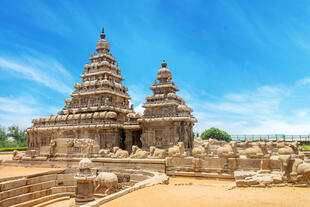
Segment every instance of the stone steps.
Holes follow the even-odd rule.
[[[5,199],[1,200],[0,203],[0,207],[15,206],[32,206],[35,204],[36,200],[40,200],[38,203],[44,202],[50,199],[44,200],[44,199],[41,201],[40,198],[43,198],[55,195],[60,195],[64,194],[66,196],[73,196],[74,194],[75,187],[73,186],[66,186],[64,187],[54,187],[38,191],[23,194]],[[32,205],[28,205],[29,202]],[[34,203],[31,202],[33,201]]]
[[[64,193],[60,193],[49,195],[35,199],[21,203],[11,206],[14,207],[42,207],[52,203],[57,202],[59,201],[68,199],[74,195],[74,193],[66,192]]]
[[[64,172],[64,170],[51,170],[49,171],[35,173],[21,177],[19,176],[14,178],[4,179],[0,184],[0,207],[4,207],[14,205],[25,204],[26,207],[28,204],[42,197],[52,196],[53,194],[69,193],[70,196],[75,190],[76,182],[74,179],[74,174],[59,174]],[[32,204],[28,206],[34,206]]]

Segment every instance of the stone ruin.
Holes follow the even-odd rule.
[[[100,156],[100,150],[106,150],[115,151],[114,147],[131,152],[133,145],[148,151],[151,146],[166,149],[173,146],[179,142],[183,142],[185,149],[191,149],[194,136],[193,131],[193,125],[197,120],[191,115],[192,109],[188,107],[183,99],[175,94],[178,90],[172,79],[171,71],[167,67],[167,63],[163,60],[162,67],[157,74],[157,79],[151,87],[154,95],[145,97],[147,101],[143,106],[145,110],[143,115],[135,113],[132,105],[128,106],[130,98],[127,92],[128,88],[122,85],[123,78],[120,73],[121,70],[116,63],[117,62],[110,52],[110,44],[105,38],[104,30],[102,28],[101,38],[96,45],[96,52],[90,57],[88,62],[84,65],[84,71],[81,75],[82,83],[78,83],[74,85],[75,91],[71,94],[71,98],[66,99],[64,108],[55,115],[32,119],[33,125],[26,130],[28,137],[28,149],[25,156],[29,158],[38,157],[96,157]]]

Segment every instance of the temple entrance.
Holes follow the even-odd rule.
[[[120,146],[119,147],[123,150],[127,149],[126,148],[126,144],[125,143],[126,137],[124,129],[121,129],[120,132]]]
[[[132,145],[135,145],[139,147],[140,148],[142,147],[142,143],[140,139],[142,132],[142,130],[137,130],[139,131],[133,131],[132,134]]]

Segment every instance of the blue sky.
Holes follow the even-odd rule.
[[[68,1],[2,0],[0,4],[0,124],[4,126],[16,124],[24,128],[31,126],[31,118],[56,114],[64,105],[64,99],[68,98],[73,89],[74,83],[81,82],[80,75],[89,56],[93,53],[103,25],[107,38],[111,45],[111,52],[117,59],[130,94],[137,111],[141,110],[141,104],[145,102],[145,96],[151,94],[149,87],[155,80],[157,71],[163,59],[167,60],[168,68],[173,72],[173,79],[180,90],[178,94],[184,98],[193,109],[198,122],[195,126],[195,132],[211,127],[217,127],[225,130],[232,134],[264,134],[269,133],[310,134],[310,2],[305,0],[271,0],[250,1],[246,0],[166,1],[147,0],[135,1]]]

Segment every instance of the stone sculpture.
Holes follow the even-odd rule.
[[[246,149],[245,152],[247,158],[263,158],[264,156],[264,154],[261,148],[257,145],[256,145],[254,146],[253,146],[249,148]]]
[[[297,159],[294,160],[292,167],[292,171],[290,174],[291,181],[295,182],[296,183],[305,182],[309,182],[310,180],[310,163],[307,163],[303,160],[297,158]]]
[[[83,158],[79,163],[79,168],[77,173],[75,177],[74,178],[77,182],[76,190],[75,191],[76,195],[75,200],[76,205],[82,205],[86,203],[94,200],[94,186],[93,182],[94,182],[96,176],[92,173],[91,168],[92,170],[92,161],[87,158]]]
[[[97,193],[101,191],[101,190],[105,192],[104,193],[108,195],[116,192],[117,190],[118,183],[118,179],[116,175],[117,174],[106,172],[100,172],[98,176],[96,177],[95,182],[95,187],[96,185],[95,192]]]
[[[154,159],[165,159],[166,157],[166,150],[157,148],[153,146],[151,146],[150,149],[150,153],[149,158]]]
[[[115,158],[127,158],[129,157],[129,153],[127,151],[123,150],[118,147],[113,147],[113,155],[110,157]]]
[[[13,151],[13,155],[12,159],[15,160],[22,160],[22,159],[24,155],[24,154],[19,152],[16,150]]]
[[[206,152],[205,148],[202,146],[197,146],[193,148],[192,151],[192,156],[196,158],[203,158],[207,155]]]
[[[130,158],[141,159],[146,159],[148,157],[148,153],[147,152],[142,150],[136,146],[134,144],[132,147],[132,155],[131,153]]]
[[[185,151],[184,147],[184,143],[182,142],[178,142],[178,145],[176,145],[172,147],[171,146],[168,150],[168,155],[171,157],[184,157],[188,154]]]
[[[222,147],[220,147],[217,149],[217,153],[218,157],[223,158],[235,158],[239,156],[237,152],[237,142],[231,141],[230,143],[226,144]]]
[[[110,149],[103,149],[99,150],[99,155],[102,157],[107,158],[111,158],[113,154],[114,153],[111,153]]]

